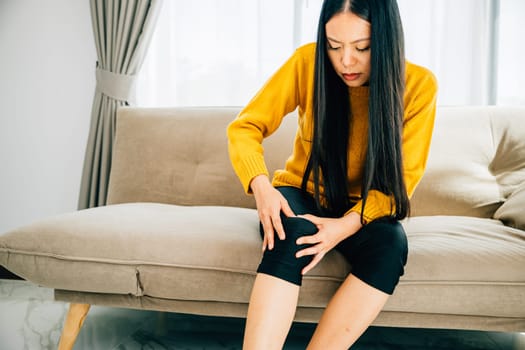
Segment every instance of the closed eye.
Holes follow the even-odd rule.
[[[336,50],[342,47],[340,46],[332,46],[329,42],[328,45],[328,49],[332,50]]]

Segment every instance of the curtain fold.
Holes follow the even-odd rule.
[[[79,196],[78,209],[82,209],[105,205],[109,179],[116,120],[116,111],[121,106],[129,105],[134,103],[136,77],[143,63],[155,26],[162,4],[162,0],[90,0],[91,15],[95,44],[97,52],[96,79],[96,88],[93,102],[90,127],[86,149]]]

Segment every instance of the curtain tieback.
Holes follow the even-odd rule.
[[[132,102],[134,90],[136,79],[136,75],[128,75],[115,73],[98,67],[96,69],[96,90],[105,95],[117,100],[128,102]]]

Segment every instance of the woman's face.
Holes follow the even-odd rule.
[[[354,14],[350,12],[342,12],[332,17],[325,25],[327,40],[327,51],[331,62],[336,72],[348,87],[356,87],[364,85],[368,83],[370,75],[370,23]]]

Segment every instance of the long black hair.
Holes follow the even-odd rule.
[[[403,100],[405,85],[404,39],[401,21],[396,0],[325,0],[319,17],[315,66],[314,99],[314,130],[311,155],[302,182],[302,189],[306,190],[308,180],[313,173],[314,190],[317,206],[331,216],[342,216],[350,207],[348,176],[348,154],[350,115],[351,111],[348,87],[337,74],[328,57],[325,25],[334,15],[346,11],[350,11],[371,24],[371,71],[369,81],[368,124],[368,143],[361,189],[362,207],[361,221],[364,222],[363,214],[369,192],[373,190],[377,190],[391,197],[391,216],[397,219],[404,219],[409,213],[409,201],[403,176],[402,143],[402,132],[404,107]],[[325,203],[322,205],[320,190],[321,180],[324,188]]]

